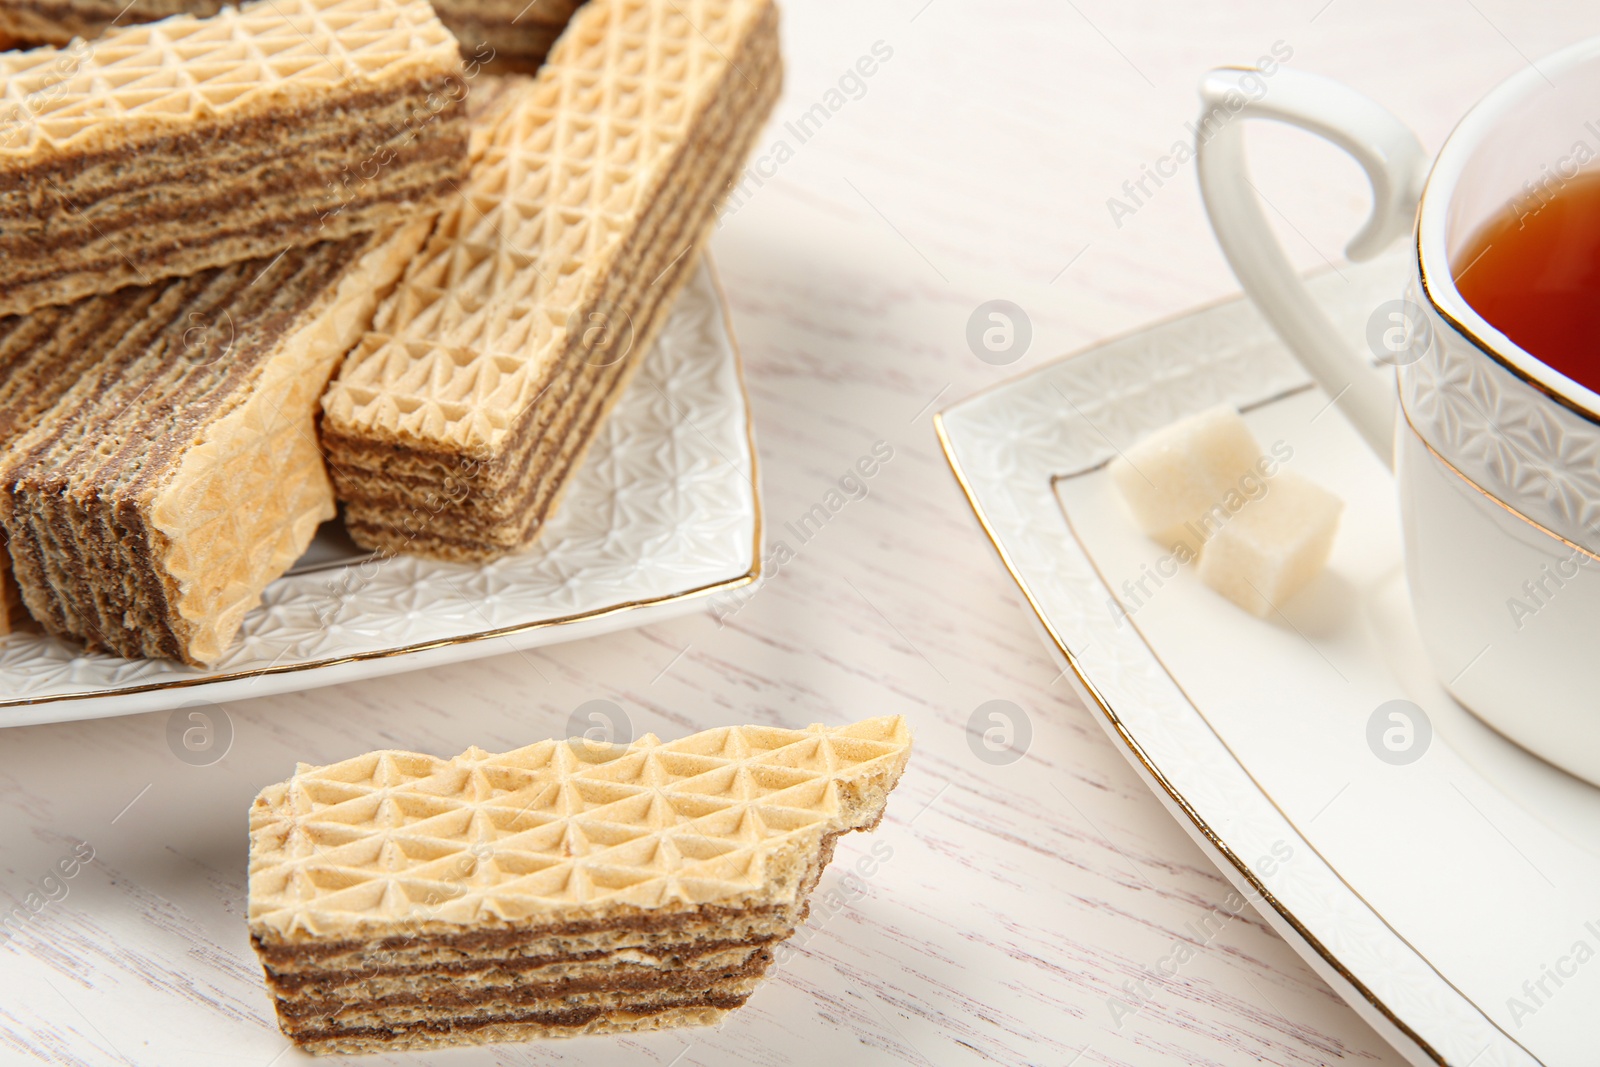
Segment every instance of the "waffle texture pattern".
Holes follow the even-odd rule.
[[[723,727],[665,743],[649,734],[623,747],[580,739],[549,740],[498,755],[473,748],[451,759],[383,750],[320,768],[302,764],[290,780],[263,790],[251,809],[249,917],[253,932],[274,940],[290,941],[487,924],[553,925],[647,909],[692,908],[711,903],[793,903],[800,886],[779,878],[796,854],[815,854],[824,837],[875,823],[909,756],[911,737],[903,718],[888,717],[832,728]]]
[[[655,335],[713,220],[716,202],[736,173],[781,84],[774,7],[764,0],[593,0],[578,11],[549,59],[498,128],[469,180],[325,397],[324,437],[356,539],[367,546],[466,558],[488,558],[529,544],[608,406]],[[407,519],[423,514],[428,530]]]

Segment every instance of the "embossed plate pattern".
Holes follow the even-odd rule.
[[[702,265],[569,485],[563,504],[532,551],[484,565],[449,564],[404,555],[377,561],[358,552],[331,523],[292,572],[271,585],[221,662],[207,671],[164,661],[133,661],[85,651],[74,643],[30,632],[0,637],[0,727],[160,710],[200,701],[219,702],[309,688],[561,641],[652,622],[694,609],[714,594],[752,582],[759,574],[760,517],[753,440],[737,351],[710,261]]]

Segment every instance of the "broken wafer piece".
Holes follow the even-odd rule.
[[[248,922],[286,1036],[313,1052],[369,1052],[714,1023],[746,1000],[772,961],[772,947],[794,933],[840,833],[875,827],[910,755],[911,735],[902,717],[799,730],[753,726],[719,727],[666,743],[649,734],[627,745],[550,740],[498,755],[473,748],[450,760],[395,750],[375,752],[321,768],[301,764],[292,779],[261,791],[250,812]]]
[[[38,367],[30,379],[44,389],[57,372],[50,360],[78,361],[79,376],[36,423],[0,453],[0,515],[15,576],[29,612],[47,631],[130,657],[166,657],[202,666],[218,659],[267,584],[297,560],[335,505],[313,428],[318,397],[339,359],[369,323],[373,309],[428,233],[426,218],[387,235],[367,234],[210,270],[150,287],[135,287],[43,313],[60,321],[38,340]]]
[[[466,174],[466,85],[456,42],[425,0],[263,0],[205,18],[182,16],[113,30],[98,40],[0,55],[0,314],[17,313],[333,239],[394,226],[421,212],[436,211]]]
[[[577,13],[530,88],[502,124],[462,192],[342,370],[324,400],[323,439],[352,538],[365,547],[455,559],[489,559],[527,547],[536,538],[606,414],[652,343],[714,222],[716,203],[733,182],[781,86],[776,7],[766,0],[590,0]]]
[[[583,0],[439,0],[435,5],[440,17],[461,42],[463,54],[487,61],[492,59],[530,72],[544,60]]]

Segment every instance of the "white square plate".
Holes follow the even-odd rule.
[[[0,727],[135,713],[287,692],[484,656],[651,623],[701,607],[707,598],[754,581],[759,574],[760,512],[752,429],[738,355],[720,289],[708,258],[687,286],[668,322],[572,479],[561,506],[532,550],[488,564],[450,564],[405,555],[375,560],[351,544],[336,522],[327,524],[295,569],[269,587],[221,662],[205,670],[166,661],[137,661],[85,651],[75,643],[29,632],[0,637]]]
[[[1246,897],[1334,988],[1415,1064],[1585,1066],[1595,1062],[1594,1012],[1600,989],[1600,791],[1532,757],[1456,705],[1434,679],[1411,621],[1393,479],[1245,301],[1235,299],[1038,369],[943,412],[936,422],[949,462],[988,536],[1085,700],[1162,801]],[[1287,464],[1338,493],[1347,505],[1329,569],[1267,621],[1251,617],[1200,584],[1190,569],[1163,564],[1164,550],[1138,532],[1105,473],[1105,461],[1152,430],[1221,401],[1239,406],[1262,444],[1293,449]],[[1373,309],[1402,291],[1403,259],[1390,258],[1312,280],[1356,344]],[[1369,731],[1392,724],[1378,709],[1393,700],[1410,701],[1427,721],[1411,763],[1384,757]]]

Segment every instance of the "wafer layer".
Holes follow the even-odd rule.
[[[104,0],[0,0],[0,32],[28,44],[66,45],[75,37],[94,39],[116,25],[125,26],[160,20],[175,15],[189,14],[204,17],[218,13],[224,5],[222,0],[139,0],[131,5]]]
[[[20,590],[11,572],[9,553],[0,543],[0,637],[8,634],[20,628],[26,624],[27,617]]]
[[[128,289],[43,313],[61,320],[39,342],[35,356],[47,369],[53,359],[80,361],[80,375],[29,431],[16,438],[0,459],[0,511],[16,577],[31,615],[50,631],[128,656],[165,657],[202,665],[217,659],[264,588],[304,552],[318,524],[333,515],[332,493],[313,434],[317,398],[338,360],[369,322],[373,308],[427,234],[426,219],[395,232],[330,242],[151,286]]]
[[[463,55],[485,61],[497,57],[531,69],[543,59],[582,0],[442,0],[434,6],[441,20],[461,42]],[[140,0],[131,6],[120,0],[0,0],[0,33],[33,44],[66,45],[74,37],[95,38],[115,24],[124,26],[184,14],[206,17],[220,12],[223,0]]]
[[[0,456],[4,456],[16,441],[37,425],[69,388],[96,364],[94,337],[121,333],[133,324],[127,308],[107,302],[90,309],[49,308],[32,315],[0,317]],[[20,591],[12,574],[4,530],[0,528],[0,635],[16,629],[27,618]]]
[[[840,833],[874,827],[909,755],[910,733],[897,716],[833,728],[724,727],[665,744],[651,735],[625,746],[549,741],[497,756],[473,749],[452,760],[382,751],[320,769],[303,765],[291,781],[263,790],[252,809],[250,924],[286,1034],[312,1051],[370,1051],[712,1022],[744,1001],[771,963],[771,947],[794,931]]]
[[[675,175],[671,192],[634,233],[632,242],[642,250],[638,263],[612,276],[590,315],[591,331],[611,331],[607,346],[573,345],[549,372],[519,431],[490,462],[446,460],[420,450],[383,446],[334,452],[336,488],[346,505],[346,526],[363,544],[388,550],[419,552],[450,559],[477,559],[514,551],[532,542],[556,505],[568,479],[634,370],[655,341],[683,284],[694,272],[699,251],[710,233],[715,192],[730,183],[759,124],[752,119],[744,131],[726,130],[697,142],[686,160],[700,161],[710,176]],[[661,224],[685,220],[705,226],[700,232],[661,232]],[[738,114],[738,100],[730,100],[723,111]]]
[[[362,545],[462,559],[489,558],[524,547],[536,537],[569,473],[660,327],[711,223],[717,199],[734,177],[782,83],[775,9],[768,0],[591,0],[577,15],[519,107],[507,120],[466,188],[466,202],[449,212],[325,398],[324,440],[352,533]]]
[[[185,16],[114,30],[95,42],[0,55],[0,315],[62,302],[395,224],[420,211],[437,209],[466,172],[466,86],[456,43],[425,0],[263,0],[205,18]]]
[[[648,1015],[670,1009],[697,1008],[724,1011],[742,1004],[753,991],[773,959],[767,950],[756,950],[738,962],[719,968],[686,969],[641,980],[621,980],[629,976],[600,975],[587,985],[579,984],[508,989],[478,986],[459,978],[451,983],[451,991],[417,997],[393,996],[379,1000],[312,1004],[278,1003],[280,1025],[286,1035],[318,1052],[357,1042],[367,1050],[425,1047],[441,1043],[441,1037],[508,1023],[535,1024],[547,1028],[549,1036],[566,1036],[603,1017]]]

